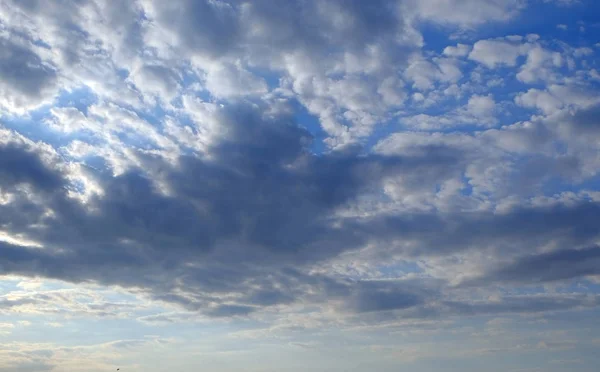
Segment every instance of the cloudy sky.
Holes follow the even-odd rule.
[[[312,371],[519,372],[597,371],[600,355],[600,4],[591,0],[0,0],[0,372],[201,371]]]

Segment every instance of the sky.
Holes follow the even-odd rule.
[[[600,355],[600,2],[589,0],[0,0],[0,372],[203,371],[293,372],[308,371],[520,372],[597,371]]]

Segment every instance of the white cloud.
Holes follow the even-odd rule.
[[[481,40],[475,43],[472,50],[469,55],[469,59],[473,60],[482,64],[489,68],[495,68],[501,66],[507,66],[512,67],[516,66],[519,57],[527,53],[530,48],[529,45],[505,39],[490,39],[488,40]]]
[[[447,83],[456,83],[462,76],[462,72],[455,62],[449,59],[441,58],[431,62],[423,59],[415,59],[405,70],[404,75],[408,80],[413,82],[413,87],[421,91],[425,91],[433,89],[438,82]]]
[[[471,96],[466,104],[442,115],[435,115],[421,114],[403,117],[401,121],[412,128],[421,130],[434,131],[448,129],[468,125],[472,125],[480,127],[488,127],[497,124],[496,114],[497,110],[495,101],[491,95],[482,96],[478,95]]]
[[[522,67],[520,71],[517,75],[517,79],[526,83],[534,83],[541,80],[550,83],[560,81],[561,77],[556,70],[564,65],[564,58],[560,53],[547,51],[538,46],[528,50],[526,63]]]
[[[268,90],[266,82],[261,78],[244,69],[239,66],[231,65],[214,65],[209,68],[206,75],[206,87],[211,94],[218,98],[227,98],[265,94]]]
[[[432,20],[444,24],[456,24],[464,26],[474,26],[485,22],[506,20],[517,14],[523,3],[518,0],[467,0],[463,1],[451,0],[427,0],[423,1],[411,0],[408,4],[409,9],[414,7],[419,17]]]
[[[443,51],[443,54],[450,57],[464,57],[468,55],[471,50],[471,46],[464,44],[460,44],[460,43],[455,46],[450,46],[446,47]]]
[[[486,118],[493,117],[495,112],[496,106],[494,99],[491,95],[483,96],[474,95],[468,100],[466,111],[476,117],[481,118]]]
[[[558,110],[563,107],[563,103],[557,98],[548,92],[533,88],[524,93],[522,93],[515,97],[515,101],[518,105],[530,108],[536,108],[547,114],[550,114]]]
[[[594,92],[585,87],[570,85],[552,84],[544,91],[533,88],[524,93],[519,94],[515,98],[515,102],[519,105],[531,108],[536,108],[547,114],[551,114],[565,107],[576,108],[586,108],[596,104],[600,101]]]
[[[139,67],[132,71],[130,78],[137,88],[144,92],[156,95],[168,101],[176,97],[176,96],[179,91],[181,78],[176,70],[174,71],[164,66],[157,64],[155,65],[147,64]]]
[[[171,0],[53,2],[0,0],[0,212],[0,265],[3,272],[19,276],[1,283],[0,312],[11,319],[0,330],[7,334],[27,325],[27,332],[61,333],[93,319],[139,320],[139,328],[183,322],[226,323],[235,330],[258,323],[266,328],[238,333],[230,338],[291,338],[282,344],[309,350],[326,345],[295,338],[303,332],[423,324],[435,315],[442,322],[504,314],[547,314],[597,308],[600,303],[594,294],[545,293],[546,288],[596,276],[598,233],[592,218],[599,210],[595,180],[600,170],[596,52],[581,41],[576,48],[547,34],[515,35],[476,41],[493,26],[512,19],[530,3],[518,0],[287,1]],[[0,370],[73,370],[88,361],[90,371],[114,368],[111,352],[121,348],[148,353],[158,343],[124,340],[80,348],[5,343],[0,351]],[[424,356],[409,347],[397,357],[413,361]],[[480,355],[498,349],[473,348]],[[554,266],[564,255],[569,263]]]

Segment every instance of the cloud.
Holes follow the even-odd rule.
[[[428,61],[420,60],[415,61],[410,64],[405,71],[405,75],[408,80],[413,81],[413,86],[417,89],[422,91],[432,89],[435,82],[453,83],[458,81],[463,76],[460,70],[452,60],[444,59],[437,59],[432,63]]]
[[[513,263],[489,273],[487,277],[480,280],[511,282],[532,284],[579,278],[591,275],[598,275],[600,271],[598,268],[598,262],[600,258],[600,249],[594,245],[593,247],[585,248],[579,250],[571,249],[567,249],[519,258]]]
[[[499,39],[481,40],[475,43],[472,50],[469,54],[468,58],[484,65],[489,68],[495,68],[499,66],[508,66],[512,67],[516,66],[518,58],[528,52],[529,46],[521,43],[521,37],[515,40],[509,39]]]
[[[422,294],[412,292],[402,288],[402,283],[370,282],[360,282],[356,292],[348,301],[351,309],[360,313],[379,311],[386,311],[410,308],[423,303]]]
[[[171,37],[182,52],[187,53],[205,55],[209,57],[218,57],[229,52],[236,47],[238,41],[242,36],[238,19],[235,8],[224,2],[183,0],[174,2],[152,1],[145,2],[144,7],[148,17],[168,33],[166,35],[150,34],[158,40]]]
[[[437,131],[457,127],[471,125],[481,127],[487,127],[492,126],[497,123],[496,115],[497,109],[496,103],[492,95],[472,95],[464,106],[457,108],[450,112],[443,115],[436,116],[425,114],[420,114],[413,116],[405,117],[401,119],[404,124],[414,129],[432,131]]]
[[[0,297],[0,313],[7,314],[22,314],[61,317],[68,319],[76,317],[101,318],[126,318],[132,313],[140,311],[144,308],[143,304],[132,302],[112,302],[106,299],[103,293],[87,289],[79,289],[68,288],[57,290],[38,290],[12,291]],[[59,322],[46,322],[47,326],[56,327],[60,326]]]
[[[229,65],[220,65],[210,69],[209,70],[206,77],[206,87],[215,97],[222,98],[228,98],[247,95],[258,95],[267,93],[268,89],[265,81],[240,67]]]
[[[570,85],[552,84],[544,91],[533,88],[524,93],[521,93],[515,97],[515,102],[521,106],[539,109],[543,114],[551,114],[556,113],[560,110],[565,108],[584,109],[597,104],[598,100],[588,88],[578,85]]]
[[[308,135],[298,128],[277,122],[261,121],[250,107],[223,114],[232,120],[242,115],[245,120],[229,122],[230,130],[224,139],[212,145],[210,162],[183,156],[174,168],[154,157],[139,156],[145,169],[162,168],[166,194],[139,170],[132,170],[120,176],[100,179],[105,194],[94,198],[84,205],[66,196],[57,185],[52,185],[45,207],[53,211],[51,218],[39,221],[39,216],[12,209],[10,204],[3,206],[4,214],[13,221],[12,230],[44,243],[44,249],[30,249],[3,244],[3,272],[31,276],[41,273],[48,277],[77,282],[92,281],[107,284],[145,288],[156,298],[213,316],[247,315],[258,308],[282,304],[306,296],[306,286],[328,291],[336,287],[310,276],[298,276],[286,268],[292,265],[298,268],[332,258],[342,252],[360,248],[376,237],[381,242],[402,240],[419,242],[419,250],[397,247],[407,255],[440,255],[488,245],[492,252],[513,243],[515,252],[526,243],[540,244],[555,239],[582,245],[598,237],[584,217],[594,213],[598,206],[584,203],[571,207],[517,208],[503,215],[491,215],[484,212],[471,216],[454,215],[442,216],[428,213],[357,219],[334,219],[334,211],[387,177],[434,166],[445,157],[433,158],[431,152],[409,156],[358,156],[354,153],[315,156],[303,151],[302,138]],[[401,309],[414,306],[424,301],[416,291],[364,283],[355,289],[339,283],[337,293],[355,305],[350,306],[358,312]],[[49,170],[36,177],[23,178],[36,190],[47,190],[47,178],[54,179],[58,174]],[[261,291],[245,296],[253,286],[283,288],[269,292]],[[32,223],[45,225],[43,231],[27,228]],[[263,279],[266,272],[271,272],[271,279]],[[558,236],[552,231],[564,231]]]
[[[0,149],[1,165],[2,173],[0,173],[3,186],[9,187],[24,183],[35,184],[40,191],[50,191],[55,190],[62,185],[61,180],[59,175],[53,172],[46,167],[36,154],[24,152],[21,148],[11,146]]]
[[[115,177],[98,175],[104,196],[96,196],[83,205],[67,196],[65,189],[69,183],[59,171],[41,167],[40,160],[22,150],[11,157],[21,160],[22,175],[17,178],[35,191],[48,191],[47,200],[35,208],[50,208],[52,216],[42,221],[35,213],[24,215],[15,202],[2,206],[4,216],[12,221],[13,232],[39,237],[44,241],[44,249],[37,251],[4,245],[4,271],[32,275],[41,271],[47,276],[76,282],[94,280],[109,284],[156,286],[168,291],[175,282],[166,281],[155,275],[146,282],[146,273],[171,267],[179,272],[178,277],[192,287],[200,286],[209,291],[235,290],[236,285],[264,271],[258,265],[281,267],[287,263],[300,264],[324,259],[361,242],[352,241],[345,230],[335,227],[325,219],[339,206],[399,167],[427,167],[420,159],[387,159],[376,157],[361,158],[351,153],[317,157],[306,152],[304,143],[311,136],[295,126],[261,119],[253,109],[242,106],[231,112],[221,112],[230,125],[226,136],[212,145],[210,162],[187,156],[180,157],[175,168],[156,157],[139,154],[138,161],[147,169],[163,167],[165,191],[161,191],[139,168]],[[11,162],[3,162],[3,172],[14,175],[3,180],[3,187],[15,185],[14,177],[20,173],[11,171]],[[84,265],[92,255],[98,265],[95,271]],[[28,225],[42,223],[46,228],[37,232]],[[19,203],[35,205],[24,193]],[[266,303],[283,301],[286,296],[277,296]],[[234,264],[241,257],[245,257],[243,265]],[[224,313],[239,307],[223,307]],[[362,174],[370,174],[370,179],[362,179]],[[142,275],[131,276],[132,270]],[[195,261],[199,266],[188,266]]]
[[[93,371],[109,369],[114,371],[118,367],[128,366],[135,369],[138,365],[128,362],[126,358],[134,356],[141,351],[151,348],[154,350],[163,349],[172,341],[168,339],[147,337],[149,338],[113,340],[113,341],[75,346],[63,344],[43,343],[30,343],[14,342],[4,343],[0,348],[0,371],[50,371],[58,369],[65,370],[72,370]]]
[[[149,64],[141,66],[131,73],[131,78],[134,83],[141,91],[150,93],[167,100],[175,98],[180,88],[180,84],[181,78],[177,72],[159,64]]]
[[[544,49],[538,46],[531,49],[527,54],[527,58],[526,63],[522,66],[521,71],[517,74],[517,78],[521,81],[529,83],[533,83],[542,80],[550,82],[560,80],[560,74],[556,73],[555,70],[563,66],[564,62],[563,56],[558,52],[552,52]]]
[[[0,42],[0,84],[0,93],[3,97],[0,101],[0,108],[9,112],[21,113],[45,103],[49,103],[57,93],[59,76],[53,65],[45,61],[33,50],[34,46],[27,41],[0,35]]]
[[[451,0],[434,0],[418,1],[415,0],[407,2],[410,6],[416,7],[418,15],[423,18],[444,24],[454,24],[467,27],[472,27],[479,24],[492,21],[502,21],[508,19],[516,14],[522,6],[522,2],[515,0],[486,0],[482,1],[470,0],[463,1]]]
[[[597,296],[577,295],[534,295],[532,296],[511,296],[489,301],[477,301],[469,303],[461,303],[450,301],[445,303],[451,312],[455,312],[459,314],[469,314],[473,315],[480,314],[497,314],[520,313],[540,313],[547,312],[562,311],[584,307],[597,307],[599,299]]]
[[[1,311],[64,315],[121,317],[132,313],[144,323],[284,316],[300,303],[317,312],[339,314],[340,322],[361,319],[418,318],[577,310],[597,306],[596,298],[505,295],[501,300],[482,299],[492,285],[511,290],[519,285],[572,280],[598,274],[590,265],[596,261],[598,234],[593,218],[599,211],[597,192],[598,96],[592,73],[594,50],[529,35],[477,40],[479,26],[511,20],[527,3],[515,0],[341,1],[90,1],[71,3],[1,2],[0,94],[3,125],[0,151],[0,273],[120,287],[169,308],[158,314],[139,314],[139,305],[98,299],[78,300],[75,294],[49,292],[27,281],[20,286],[30,292],[1,297]],[[428,44],[423,27],[432,27],[462,42]],[[460,283],[470,283],[478,290],[466,294]]]
[[[464,57],[468,55],[471,49],[472,48],[468,45],[459,43],[455,46],[449,46],[444,48],[443,53],[445,55],[451,57]]]

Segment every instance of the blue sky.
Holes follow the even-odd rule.
[[[600,5],[590,0],[253,0],[27,0],[0,0],[0,372],[7,371],[235,371],[459,371],[522,372],[595,371],[600,361],[600,232],[597,221],[600,216]]]

